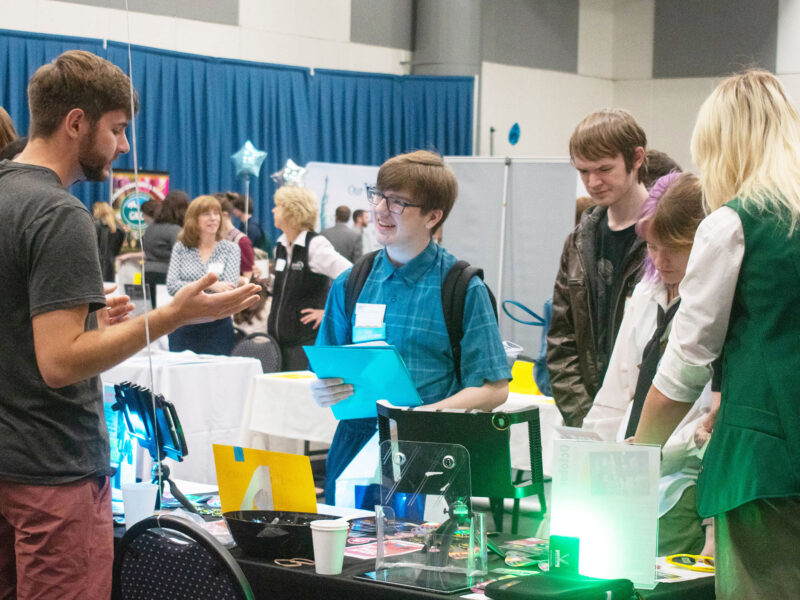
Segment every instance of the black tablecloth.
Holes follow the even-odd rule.
[[[356,600],[360,598],[368,598],[378,600],[410,600],[456,598],[468,592],[446,595],[426,592],[414,589],[375,583],[355,579],[353,577],[374,569],[374,561],[345,557],[342,575],[326,576],[316,574],[313,566],[293,567],[279,566],[270,561],[246,557],[239,548],[234,548],[232,552],[252,587],[256,600],[303,600],[307,598],[323,598],[327,600]],[[711,600],[715,598],[713,576],[684,582],[658,584],[654,590],[640,590],[641,596],[647,600]],[[490,568],[504,565],[500,558],[490,554]],[[119,539],[124,533],[124,527],[115,527],[115,536]]]
[[[296,600],[310,598],[353,600],[364,598],[379,600],[410,600],[456,598],[468,592],[446,596],[413,589],[358,580],[354,576],[374,569],[374,561],[358,560],[345,557],[342,575],[332,576],[317,575],[312,567],[280,567],[271,562],[244,557],[239,549],[234,549],[233,553],[249,581],[256,599],[287,599]],[[661,583],[653,590],[640,590],[640,594],[648,600],[711,600],[715,599],[713,577],[677,583]],[[498,558],[497,567],[501,564]]]

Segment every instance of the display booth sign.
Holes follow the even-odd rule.
[[[144,229],[146,225],[141,214],[141,205],[148,200],[154,200],[161,203],[169,190],[169,173],[161,171],[138,171],[138,185],[137,185],[134,171],[114,171],[112,186],[112,206],[126,226],[132,229]]]

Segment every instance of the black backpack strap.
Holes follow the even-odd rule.
[[[461,341],[463,337],[463,320],[467,289],[473,277],[478,277],[483,281],[484,274],[482,269],[471,266],[467,261],[459,260],[449,270],[442,285],[442,307],[454,361],[454,366],[457,379],[461,386]],[[490,289],[486,286],[496,319],[497,317],[497,307],[495,298]]]
[[[375,258],[381,250],[377,250],[362,256],[355,263],[344,285],[345,305],[345,315],[348,323],[352,320],[352,316],[359,296],[372,269]],[[348,330],[348,339],[353,334]]]

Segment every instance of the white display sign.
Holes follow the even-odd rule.
[[[310,162],[306,164],[307,172],[304,178],[305,186],[313,192],[320,204],[320,218],[318,226],[318,231],[335,225],[335,211],[338,206],[346,205],[353,211],[360,209],[370,212],[370,206],[367,199],[365,186],[375,184],[379,167],[374,166],[316,162]],[[374,239],[374,227],[371,222],[365,233]],[[352,226],[352,217],[348,225]],[[370,246],[378,248],[374,243]]]
[[[652,589],[655,585],[655,567],[657,551],[660,447],[656,446],[577,440],[554,440],[552,503],[550,535],[579,537],[579,572],[583,575],[601,578],[628,578],[639,588]]]

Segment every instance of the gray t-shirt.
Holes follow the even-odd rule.
[[[109,444],[99,377],[94,377],[60,389],[49,388],[44,382],[38,368],[34,348],[32,320],[37,314],[84,305],[89,306],[86,328],[96,327],[96,311],[105,304],[94,223],[87,209],[63,188],[56,173],[46,168],[0,160],[0,479],[30,484],[58,484],[109,473]]]

